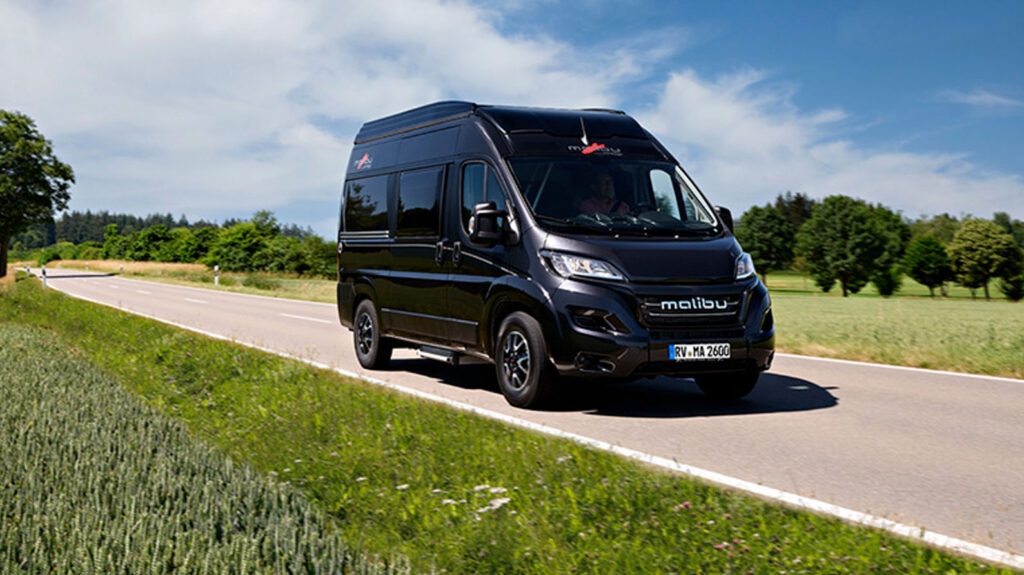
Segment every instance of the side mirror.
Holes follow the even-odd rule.
[[[493,245],[502,241],[505,236],[502,227],[499,223],[499,218],[506,216],[507,212],[496,209],[496,205],[494,201],[479,203],[475,205],[468,224],[469,238],[472,243],[484,245]]]
[[[730,231],[730,232],[734,232],[734,224],[733,217],[730,210],[728,208],[720,206],[715,206],[714,209],[718,217]]]

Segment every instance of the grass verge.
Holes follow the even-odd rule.
[[[653,470],[621,458],[403,396],[291,361],[174,329],[164,325],[41,290],[33,281],[6,287],[0,296],[0,322],[46,327],[160,410],[178,416],[196,433],[259,470],[298,487],[336,519],[343,538],[375,552],[407,555],[416,571],[538,573],[603,572],[652,573],[837,573],[890,572],[906,573],[995,572],[999,570],[898,539],[886,533],[849,526],[838,521],[785,508]]]
[[[835,299],[773,293],[772,300],[776,318],[776,343],[778,351],[801,354],[1018,378],[1024,377],[1024,305],[1004,301],[978,302],[967,300],[942,300],[862,298]]]
[[[336,303],[336,282],[332,280],[318,279],[260,272],[235,273],[220,271],[219,285],[214,286],[214,271],[201,264],[195,264],[98,260],[89,261],[69,260],[51,262],[47,267],[61,269],[87,269],[98,272],[122,274],[125,278],[142,279],[165,283],[255,295],[262,295],[327,303]]]
[[[290,486],[278,484],[190,438],[185,426],[148,406],[81,357],[63,348],[56,335],[31,326],[0,322],[0,394],[5,400],[0,416],[0,567],[3,572],[114,573],[170,572],[239,573],[393,573],[396,568],[370,563],[351,553],[331,525],[331,519]]]

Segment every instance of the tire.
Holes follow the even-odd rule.
[[[391,340],[380,335],[380,326],[375,308],[371,300],[365,299],[357,306],[355,316],[353,328],[353,340],[357,358],[361,366],[367,369],[382,369],[386,368],[390,360],[393,348]]]
[[[737,400],[749,394],[755,387],[760,375],[759,371],[747,371],[735,373],[717,374],[696,377],[695,381],[705,395],[710,398],[720,400]]]
[[[556,374],[548,362],[546,349],[540,325],[534,318],[524,312],[514,312],[504,319],[499,328],[494,357],[498,384],[508,403],[516,407],[535,408],[543,404],[551,398],[555,382]]]

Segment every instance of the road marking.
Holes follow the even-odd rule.
[[[184,298],[184,301],[201,304],[206,304],[210,303],[208,301],[190,298]]]
[[[321,319],[304,316],[285,313],[279,313],[280,316],[296,319],[321,323],[328,324],[335,324],[335,322]]]
[[[905,371],[962,377],[1018,383],[1024,383],[1024,380],[990,375],[968,373],[922,368],[848,360],[786,353],[779,353],[774,354],[778,357],[788,357],[816,361],[836,363],[849,365],[882,368]]]
[[[137,293],[145,295],[152,295],[152,293],[148,291],[142,290],[135,290]]]
[[[673,460],[614,445],[606,442],[449,399],[315,361],[168,320],[83,296],[72,294],[55,287],[57,291],[82,300],[127,312],[195,333],[290,359],[399,392],[449,406],[456,409],[548,435],[566,439],[597,449],[743,491],[794,507],[832,516],[852,523],[883,530],[913,540],[917,540],[936,547],[1018,569],[1024,569],[1024,556],[926,530],[810,498],[768,487],[715,472],[683,464]],[[880,364],[865,364],[888,367]]]

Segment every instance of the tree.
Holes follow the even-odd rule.
[[[907,273],[916,281],[929,288],[931,297],[934,297],[934,289],[941,286],[947,281],[953,278],[946,246],[933,235],[925,234],[914,239],[907,249],[903,259],[903,266]]]
[[[884,252],[883,234],[872,210],[865,202],[844,196],[830,196],[814,209],[813,215],[805,222],[797,236],[797,253],[805,258],[810,272],[817,285],[827,292],[838,280],[844,297],[857,292],[865,285],[875,270],[876,261]]]
[[[1024,249],[1024,222],[1015,219],[1011,219],[1009,215],[1005,212],[996,212],[993,217],[993,222],[1013,236],[1014,240],[1019,247]]]
[[[801,193],[794,194],[788,190],[784,195],[781,194],[776,198],[774,207],[777,212],[789,221],[792,227],[794,233],[798,233],[804,222],[811,217],[814,207],[819,203],[806,195]]]
[[[794,231],[791,223],[770,205],[763,207],[752,206],[742,217],[736,231],[737,239],[754,260],[756,269],[760,271],[765,282],[769,271],[785,269],[793,258]]]
[[[871,275],[871,280],[883,297],[891,296],[901,288],[903,272],[900,266],[900,261],[903,256],[911,235],[910,227],[903,220],[902,216],[886,207],[879,204],[872,207],[877,228],[881,236],[882,244],[882,250],[874,264],[874,270]]]
[[[54,212],[65,209],[70,196],[68,190],[74,182],[74,175],[70,166],[59,161],[53,152],[52,145],[37,129],[32,119],[22,113],[0,110],[0,277],[6,276],[8,246],[11,236],[22,232],[30,225],[52,220]]]
[[[948,249],[952,268],[959,283],[971,289],[984,288],[986,300],[991,299],[988,284],[991,279],[998,276],[1012,277],[1020,261],[1020,249],[1016,246],[1013,237],[992,221],[977,219],[967,219],[961,225]]]
[[[956,217],[951,216],[946,213],[927,218],[923,216],[911,224],[911,230],[913,237],[927,234],[935,236],[938,240],[947,245],[951,243],[961,223]]]

